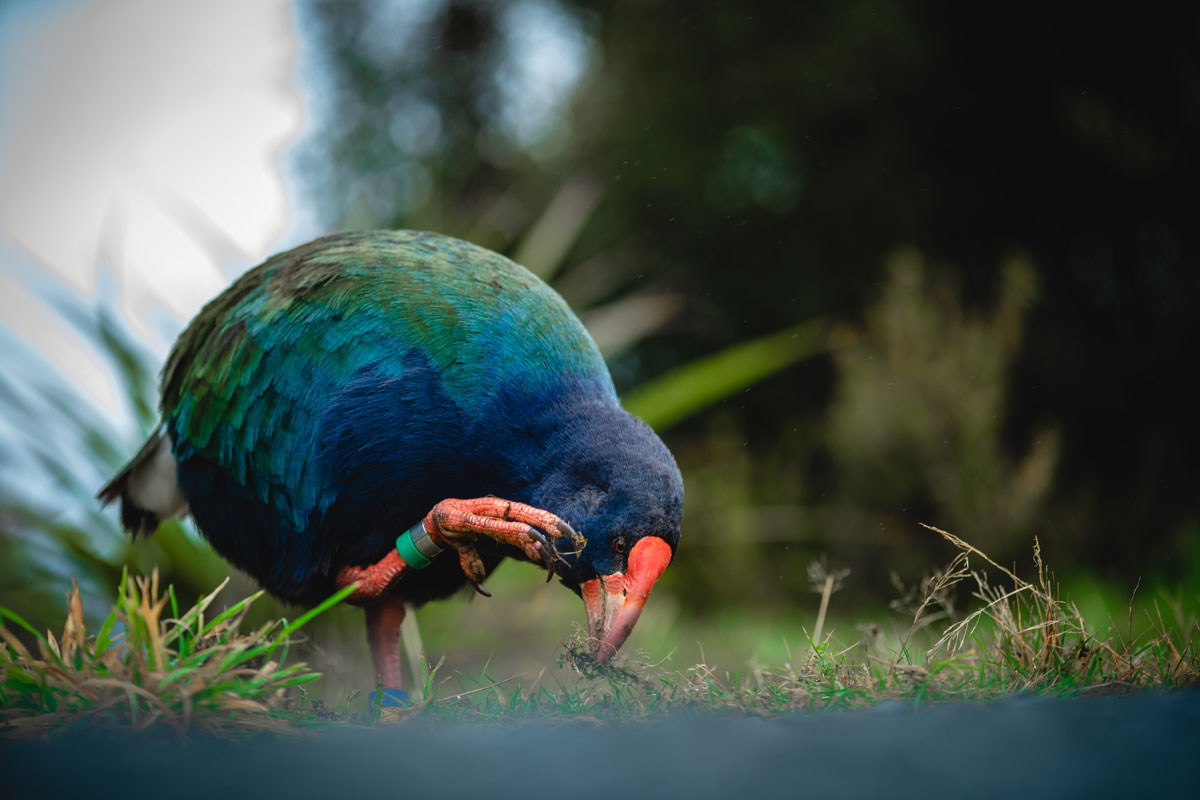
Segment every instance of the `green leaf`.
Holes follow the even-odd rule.
[[[670,371],[626,394],[623,400],[624,408],[658,430],[665,430],[693,414],[770,376],[797,362],[828,350],[825,319],[818,318],[761,338],[742,343]]]

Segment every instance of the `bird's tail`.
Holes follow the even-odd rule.
[[[169,517],[184,515],[187,511],[187,503],[177,483],[177,465],[164,429],[160,427],[148,440],[134,457],[96,496],[105,505],[120,499],[120,515],[123,528],[135,537],[153,534],[162,520]]]

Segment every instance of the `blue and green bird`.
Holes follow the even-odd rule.
[[[594,655],[608,660],[628,636],[653,585],[665,570],[679,542],[683,483],[671,454],[653,430],[620,407],[609,372],[594,342],[562,298],[536,276],[503,256],[451,237],[407,230],[334,234],[278,255],[246,273],[203,309],[178,339],[161,374],[161,427],[99,495],[106,503],[120,499],[122,524],[135,535],[152,533],[162,518],[189,514],[217,551],[284,601],[312,605],[346,584],[357,584],[349,600],[364,606],[377,677],[385,687],[401,687],[398,636],[406,602],[419,605],[481,581],[506,556],[538,562],[584,599]]]

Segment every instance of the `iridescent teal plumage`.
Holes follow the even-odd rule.
[[[294,496],[274,495],[278,511],[298,517],[321,503],[316,475],[297,471],[296,459],[308,456],[315,442],[315,419],[330,394],[363,368],[381,364],[391,377],[402,378],[404,351],[416,350],[439,372],[446,392],[468,417],[477,414],[490,395],[476,388],[517,382],[532,390],[549,389],[549,382],[571,372],[608,381],[608,372],[595,345],[562,299],[538,278],[508,259],[460,240],[429,233],[375,231],[329,236],[275,257],[242,276],[232,287],[203,309],[177,343],[164,370],[162,407],[179,458],[199,453],[229,468],[238,481],[253,481],[259,500],[271,501],[271,489],[288,480]]]
[[[337,567],[378,560],[398,535],[445,497],[502,496],[586,519],[604,506],[615,524],[636,513],[645,529],[673,528],[677,540],[682,487],[671,456],[648,428],[621,410],[603,358],[579,321],[553,289],[511,260],[459,240],[430,233],[377,231],[331,235],[272,258],[243,276],[202,310],[176,343],[162,374],[162,409],[165,429],[178,469],[178,484],[198,525],[218,550],[283,598],[307,602],[329,592]],[[416,602],[453,591],[463,580],[457,566],[446,559],[406,582],[405,593]],[[121,492],[132,467],[105,490],[109,499]],[[489,568],[507,552],[484,546]]]

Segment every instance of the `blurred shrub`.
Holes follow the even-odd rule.
[[[895,253],[887,266],[887,282],[878,300],[867,312],[861,329],[844,328],[839,336],[856,344],[835,349],[837,389],[828,417],[828,446],[844,499],[874,509],[919,512],[999,553],[1024,541],[1046,502],[1059,454],[1059,434],[1053,427],[1042,430],[1016,454],[1004,445],[1005,404],[1011,366],[1021,344],[1025,317],[1037,293],[1037,277],[1031,264],[1022,255],[1010,258],[1000,271],[994,308],[984,311],[966,309],[953,282],[947,277],[930,278],[920,255],[910,249]]]
[[[813,603],[805,569],[814,558],[829,553],[834,568],[851,567],[844,606],[886,601],[889,571],[916,576],[943,557],[942,544],[916,524],[926,522],[962,531],[1006,560],[1027,551],[1031,536],[1044,527],[1059,456],[1059,432],[1047,425],[1014,452],[1005,428],[1013,362],[1022,343],[1027,313],[1037,297],[1038,278],[1028,259],[1016,255],[1003,264],[988,308],[968,308],[949,274],[931,274],[919,253],[902,249],[889,258],[882,289],[859,323],[836,324],[826,339],[834,389],[824,413],[797,413],[795,420],[776,419],[772,436],[760,436],[745,403],[730,401],[671,439],[687,485],[684,532],[686,543],[666,580],[692,610],[717,613],[730,602],[762,608],[808,609]],[[798,386],[825,379],[808,364],[790,377]]]

